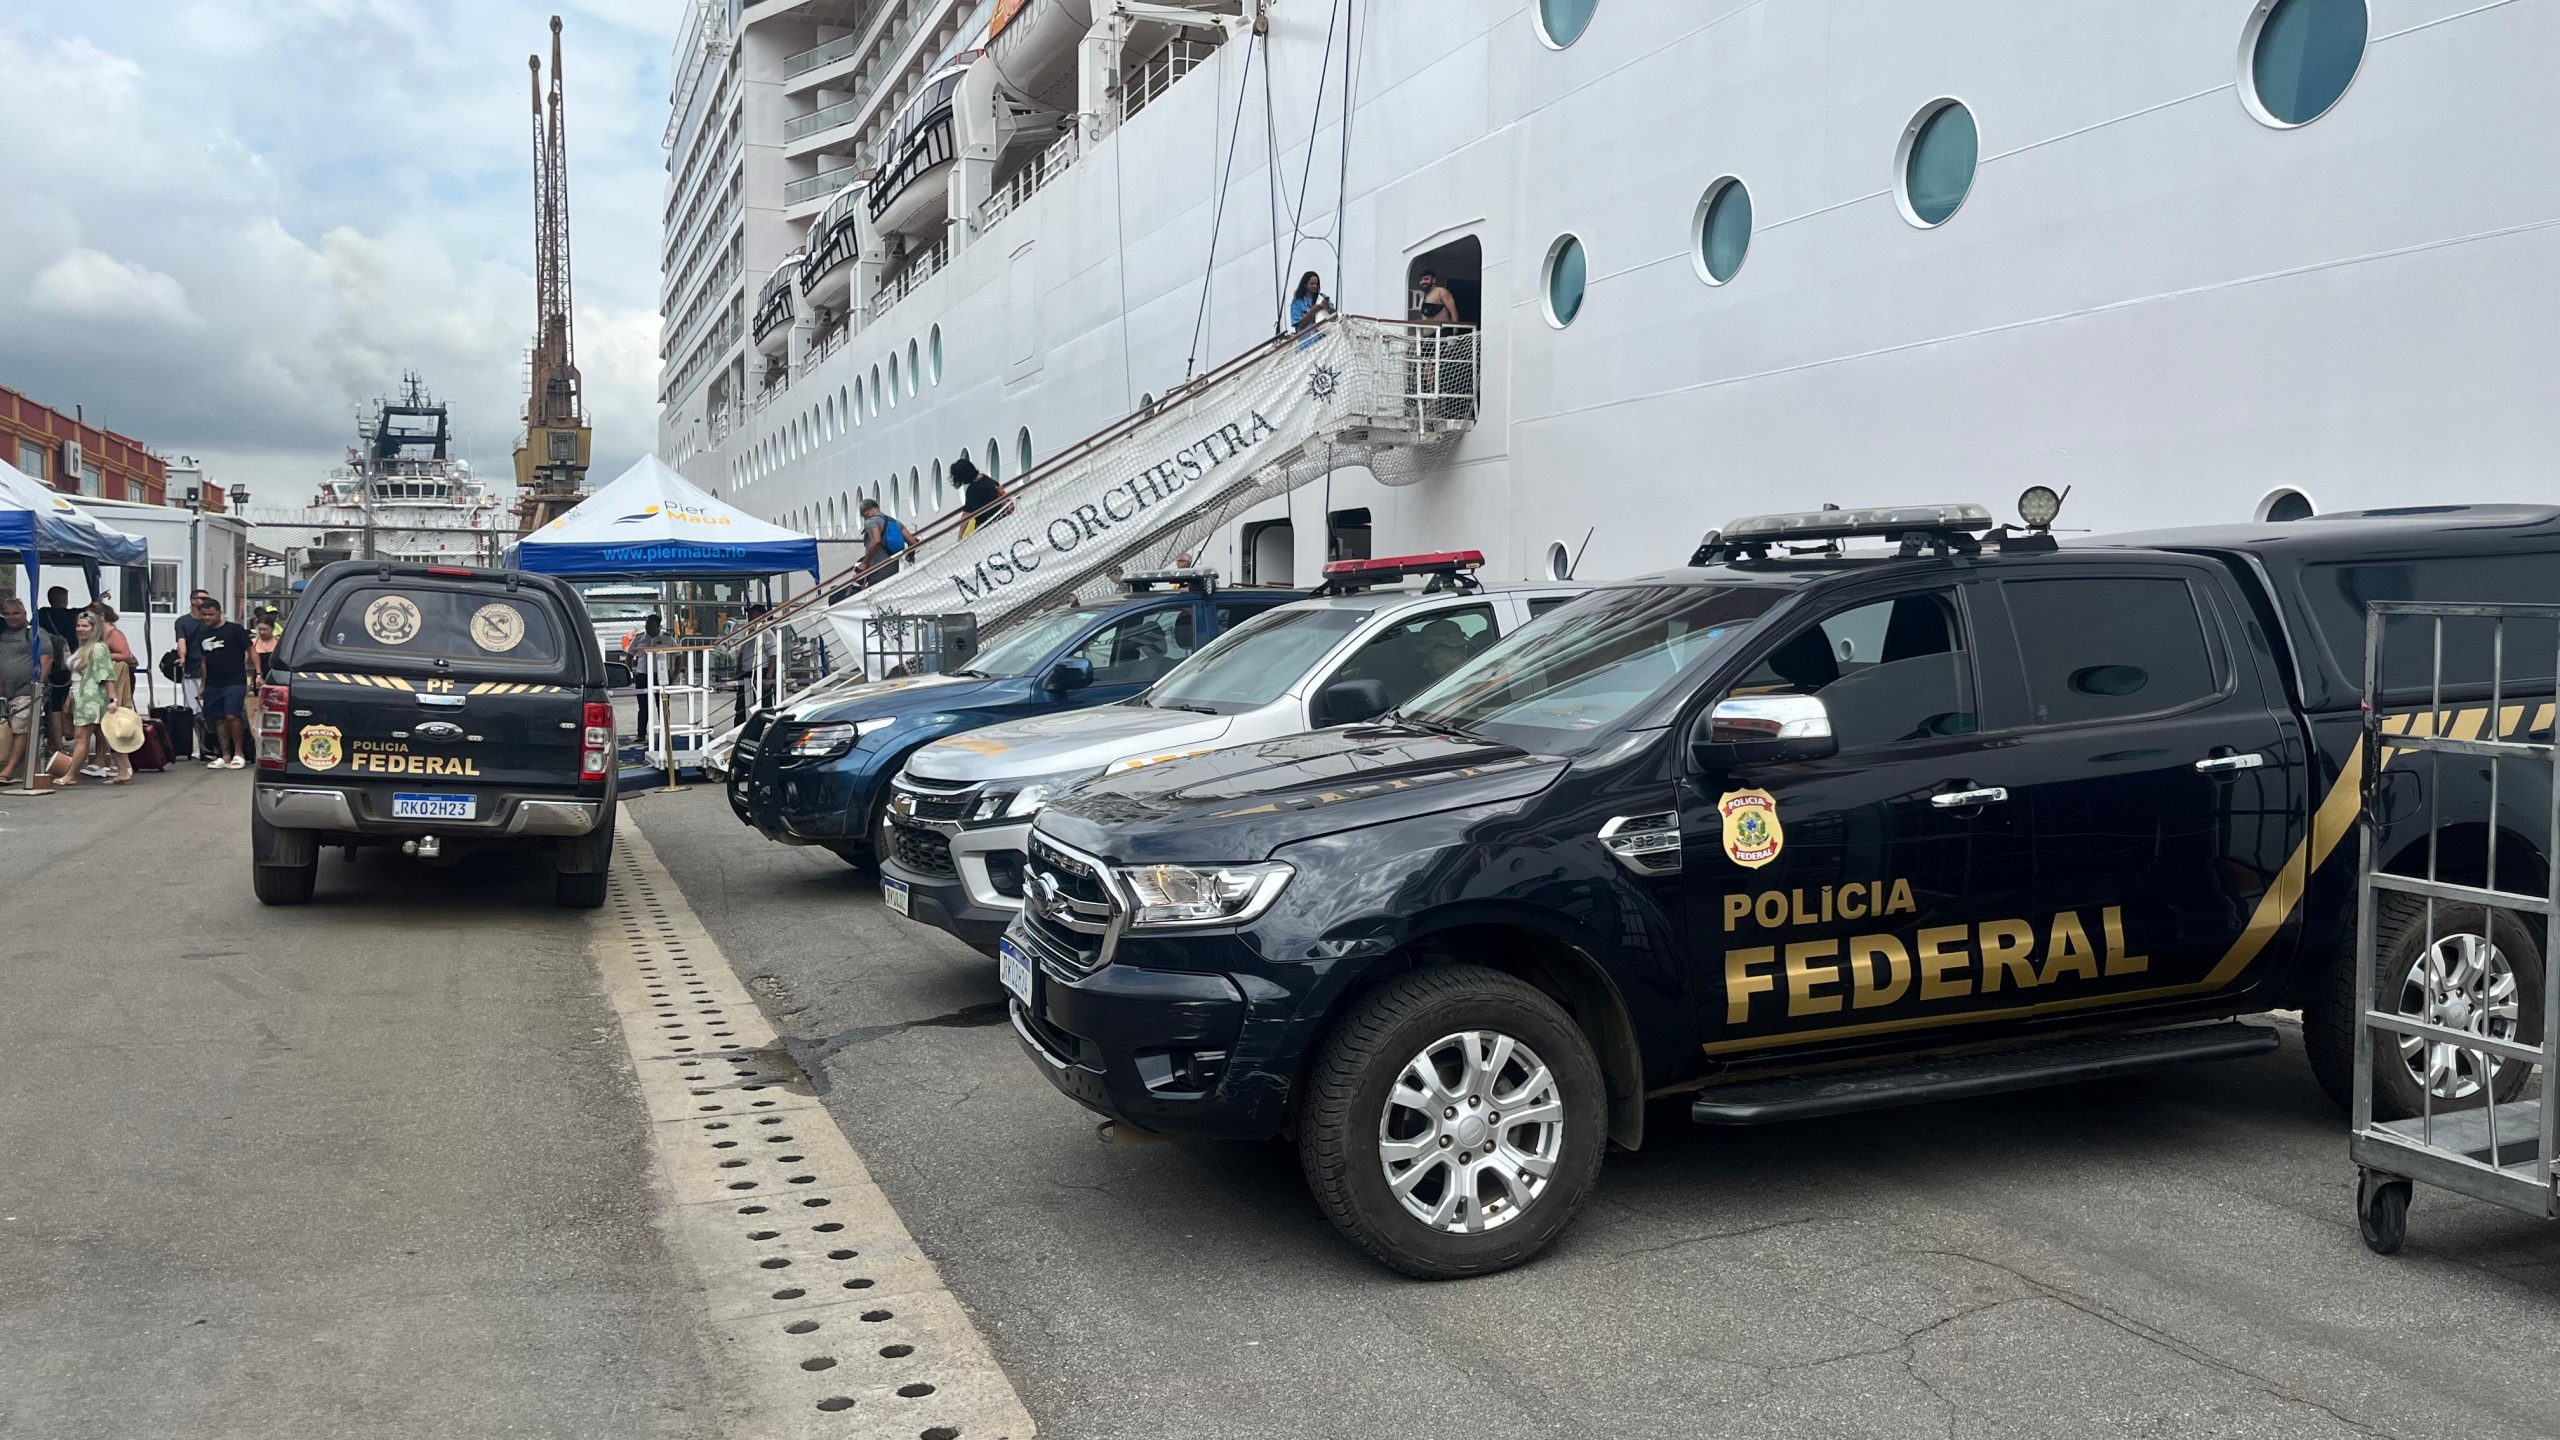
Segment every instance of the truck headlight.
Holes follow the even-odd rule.
[[[838,757],[849,750],[858,739],[894,724],[894,717],[852,722],[830,722],[807,727],[794,735],[786,752],[792,759],[821,759]]]
[[[1019,819],[1034,815],[1053,799],[1096,776],[1098,772],[1086,768],[1017,782],[1009,791],[991,788],[981,794],[969,817],[971,824],[983,824],[1002,819]]]
[[[1292,867],[1284,862],[1267,862],[1210,866],[1162,864],[1117,868],[1114,873],[1133,905],[1127,922],[1130,929],[1163,929],[1238,924],[1254,919],[1269,908],[1292,877]]]

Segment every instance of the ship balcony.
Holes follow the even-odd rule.
[[[870,172],[871,166],[860,164],[845,164],[786,184],[784,188],[785,221],[798,221],[818,214],[849,185],[859,184]]]
[[[786,159],[802,159],[826,153],[843,153],[857,133],[872,96],[868,91],[785,121],[783,153]]]

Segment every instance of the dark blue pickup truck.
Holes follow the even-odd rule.
[[[879,681],[756,714],[738,740],[727,781],[730,804],[740,820],[782,843],[825,846],[855,865],[874,865],[890,781],[914,750],[931,741],[1010,719],[1130,699],[1226,628],[1273,606],[1304,598],[1301,590],[1278,588],[1218,589],[1205,577],[1165,590],[1134,580],[1130,596],[1045,611],[1011,621],[962,670]]]

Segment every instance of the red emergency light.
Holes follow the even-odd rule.
[[[1322,567],[1323,580],[1318,593],[1340,593],[1398,582],[1413,576],[1428,576],[1472,585],[1471,572],[1485,564],[1481,551],[1468,550],[1329,562]]]

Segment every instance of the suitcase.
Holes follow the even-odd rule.
[[[198,743],[198,719],[194,711],[183,705],[155,707],[149,714],[149,721],[162,727],[164,744],[172,758],[193,758],[201,752]]]
[[[144,737],[142,745],[128,757],[135,772],[161,772],[168,769],[172,759],[172,752],[166,726],[156,718],[144,722]]]

